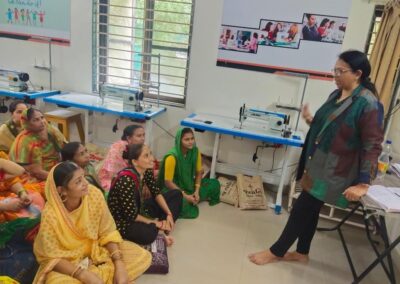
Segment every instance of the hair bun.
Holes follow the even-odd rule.
[[[125,149],[122,154],[122,158],[125,160],[129,160],[129,155],[127,149]]]

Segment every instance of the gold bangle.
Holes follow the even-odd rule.
[[[118,249],[114,251],[110,254],[110,256],[113,261],[120,260],[122,259],[122,254],[120,250]]]
[[[79,266],[77,266],[70,275],[72,278],[75,278],[75,275],[78,271],[79,270],[82,268]]]
[[[20,198],[23,192],[24,193],[25,192],[26,193],[25,189],[21,189],[17,191],[17,196]]]
[[[75,274],[74,276],[77,280],[78,277],[85,269],[81,267],[79,267],[79,269]]]

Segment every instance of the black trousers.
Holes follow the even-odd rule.
[[[158,234],[158,229],[154,223],[148,224],[140,222],[133,221],[127,228],[125,233],[123,237],[128,240],[141,245],[146,245],[152,243],[156,238]],[[177,190],[170,190],[167,192],[162,194],[173,216],[175,222],[179,216],[181,210],[183,197],[181,191]],[[144,205],[148,214],[153,218],[157,218],[160,220],[165,220],[167,216],[157,203],[154,198],[150,198],[144,201]]]
[[[324,203],[303,190],[290,212],[290,215],[286,225],[279,239],[270,247],[270,251],[275,255],[282,258],[296,240],[298,240],[296,252],[303,254],[308,254],[310,249],[311,242],[316,230],[320,211]]]

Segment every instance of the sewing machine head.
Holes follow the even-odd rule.
[[[115,85],[101,84],[99,91],[99,95],[102,100],[103,105],[106,97],[118,100],[122,100],[123,105],[123,109],[127,111],[132,111],[139,112],[143,110],[140,101],[144,100],[143,99],[143,92],[139,92],[138,90],[126,87],[114,86]]]
[[[28,86],[27,82],[29,81],[29,74],[22,72],[12,70],[0,69],[0,75],[1,81],[3,81],[5,87],[7,87],[12,91],[20,92],[24,92],[28,91]]]
[[[290,120],[290,115],[284,113],[254,108],[246,108],[245,104],[240,108],[239,119],[242,128],[244,122],[247,118],[251,118],[264,121],[269,124],[267,128],[273,131],[277,131],[281,132],[282,136],[287,137],[288,133],[288,128]]]

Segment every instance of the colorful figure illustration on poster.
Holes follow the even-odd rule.
[[[11,24],[12,22],[12,16],[13,14],[10,8],[8,8],[6,15],[7,13],[7,23]]]
[[[37,11],[33,11],[32,13],[32,17],[33,25],[35,25],[36,27],[37,21]]]
[[[27,9],[26,12],[26,24],[28,25],[32,25],[31,18],[31,13],[29,9]]]
[[[38,13],[39,17],[39,21],[41,25],[42,26],[43,26],[45,13],[44,11],[41,11]]]
[[[14,23],[18,24],[19,22],[19,10],[16,8],[14,8]]]

